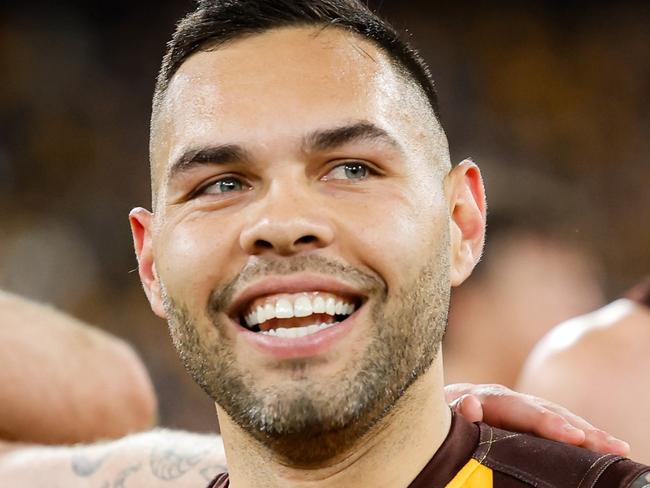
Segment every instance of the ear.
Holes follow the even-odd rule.
[[[479,168],[471,161],[465,160],[451,170],[446,179],[445,184],[446,193],[448,197],[450,213],[451,265],[451,286],[457,286],[467,279],[480,259],[484,243],[486,219],[486,206],[484,186]]]
[[[129,218],[138,265],[138,271],[146,295],[155,314],[162,318],[167,319],[163,304],[160,281],[157,274],[154,259],[152,245],[152,232],[153,214],[149,211],[140,207],[132,210],[129,214]]]

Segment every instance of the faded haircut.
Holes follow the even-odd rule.
[[[298,26],[334,26],[358,35],[372,42],[383,50],[400,73],[417,85],[426,97],[435,117],[439,120],[437,95],[432,77],[426,64],[420,56],[397,32],[390,24],[376,15],[365,5],[357,0],[199,0],[195,9],[179,21],[172,37],[168,44],[157,79],[153,101],[153,111],[154,117],[164,97],[168,86],[173,76],[179,68],[193,53],[217,48],[227,42],[276,28]]]

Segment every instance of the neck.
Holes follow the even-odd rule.
[[[231,488],[244,488],[261,486],[274,487],[298,487],[321,488],[346,486],[365,487],[406,487],[428,463],[444,440],[450,428],[451,417],[449,408],[444,399],[441,355],[439,354],[429,370],[413,383],[389,414],[374,426],[372,430],[357,441],[352,448],[319,466],[308,469],[289,465],[235,424],[218,405],[217,410],[228,462],[230,484]]]

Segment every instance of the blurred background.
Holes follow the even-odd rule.
[[[622,293],[650,270],[650,2],[583,3],[577,4],[523,1],[509,6],[492,3],[488,9],[458,2],[452,7],[425,1],[369,2],[408,33],[429,64],[438,87],[442,116],[455,162],[471,156],[484,170],[489,206],[487,251],[474,276],[453,294],[445,357],[448,381],[515,382],[521,363],[536,340],[555,323],[597,307]],[[115,1],[3,2],[0,15],[0,287],[54,305],[86,321],[129,340],[142,355],[151,372],[160,400],[161,425],[207,432],[216,428],[213,406],[183,370],[168,339],[166,325],[150,312],[138,279],[127,219],[129,208],[150,202],[147,149],[151,94],[160,59],[176,20],[193,5],[187,1]]]

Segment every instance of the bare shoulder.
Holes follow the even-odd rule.
[[[524,367],[520,385],[527,389],[529,382],[538,382],[543,371],[547,374],[556,372],[565,375],[593,374],[603,369],[610,371],[614,369],[626,370],[629,366],[628,362],[631,358],[636,365],[642,357],[650,363],[650,357],[647,353],[646,346],[650,340],[650,310],[626,299],[620,299],[596,311],[567,321],[555,327],[538,343],[531,353]]]
[[[632,449],[632,458],[647,464],[650,462],[650,440],[639,426],[646,424],[646,413],[650,405],[650,390],[646,373],[650,368],[650,356],[647,352],[650,341],[650,309],[631,301],[622,298],[596,311],[561,324],[551,331],[534,349],[524,367],[517,388],[521,391],[545,398],[562,405],[582,416],[592,423],[629,442]]]
[[[611,408],[615,407],[620,410],[621,399],[634,397],[638,401],[650,403],[650,395],[643,372],[650,368],[650,357],[647,353],[647,346],[650,342],[650,312],[646,308],[626,299],[620,299],[594,312],[568,321],[559,325],[546,335],[534,349],[525,364],[517,386],[519,390],[557,402],[611,429],[607,422],[611,415]]]
[[[134,487],[145,488],[163,485],[169,487],[205,487],[219,472],[226,471],[223,445],[219,436],[158,429],[133,435],[112,442],[62,447],[54,447],[0,443],[0,486],[39,487],[43,486],[72,488],[94,486],[102,488],[123,488]]]

